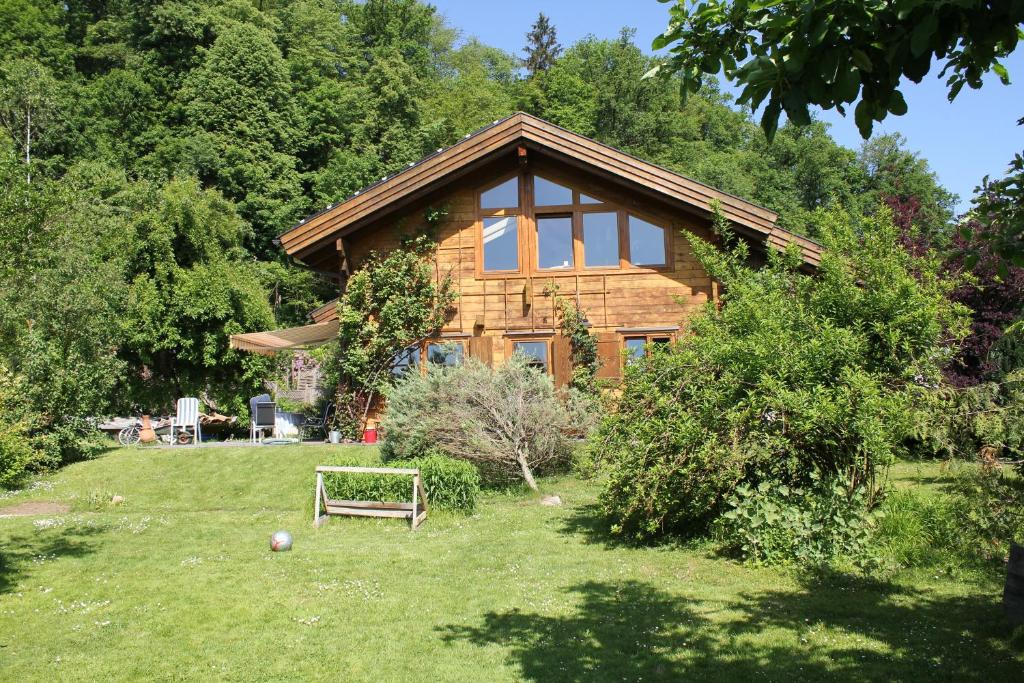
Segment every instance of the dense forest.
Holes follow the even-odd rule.
[[[877,136],[855,151],[836,144],[824,124],[782,127],[771,145],[748,113],[732,105],[729,96],[711,86],[683,103],[677,80],[642,78],[653,62],[641,47],[651,39],[624,28],[616,40],[585,39],[563,48],[546,20],[523,36],[519,55],[463,37],[430,6],[415,0],[132,0],[0,0],[0,36],[6,48],[0,64],[0,176],[0,406],[19,417],[7,439],[35,433],[44,466],[88,455],[86,417],[124,411],[167,409],[174,396],[199,395],[211,408],[235,414],[273,368],[271,360],[230,351],[229,334],[305,322],[307,312],[337,294],[330,283],[286,260],[273,239],[298,219],[501,117],[520,109],[776,210],[784,227],[815,237],[814,209],[839,205],[862,217],[887,204],[931,241],[947,239],[955,199],[898,136]]]

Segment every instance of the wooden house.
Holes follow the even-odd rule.
[[[516,351],[527,354],[561,386],[571,373],[568,341],[559,335],[553,291],[576,302],[598,339],[604,377],[619,375],[624,351],[641,354],[648,345],[673,339],[686,317],[718,295],[718,287],[693,256],[685,231],[709,239],[713,201],[756,254],[797,244],[809,268],[820,261],[821,246],[777,227],[774,212],[523,113],[516,113],[301,221],[279,237],[281,248],[310,268],[343,281],[371,250],[386,251],[397,246],[399,237],[422,224],[428,207],[445,207],[448,212],[439,229],[438,272],[452,274],[458,296],[454,318],[438,337],[406,352],[399,363],[456,362],[460,356],[476,357],[488,364],[500,363]],[[311,327],[234,337],[235,347],[264,352],[330,339],[337,331],[335,302],[314,312]]]

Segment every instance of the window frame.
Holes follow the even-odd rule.
[[[657,343],[662,343],[656,340],[667,340],[663,343],[671,344],[676,340],[676,333],[665,331],[658,331],[646,332],[638,331],[636,332],[620,333],[621,341],[621,350],[624,356],[626,366],[632,360],[637,358],[628,353],[629,349],[628,344],[630,340],[644,339],[644,357],[651,357],[653,345]]]
[[[525,203],[526,195],[524,186],[528,179],[525,173],[517,171],[506,174],[491,182],[476,189],[474,193],[476,246],[477,251],[476,268],[478,278],[496,277],[500,278],[522,273],[526,265],[524,261],[524,236],[533,226],[527,226]],[[511,270],[485,270],[484,219],[489,218],[504,218],[507,217],[516,217],[516,233],[517,267]],[[514,178],[518,178],[518,207],[482,208],[482,194],[507,182]]]
[[[411,371],[413,366],[421,376],[426,373],[429,360],[428,350],[431,345],[446,345],[459,346],[461,350],[461,357],[463,364],[468,356],[468,344],[465,339],[460,338],[450,339],[442,337],[422,340],[418,343],[412,344],[395,353],[394,358],[415,348],[416,352],[414,356],[410,353],[410,362],[405,366],[406,370],[399,375],[394,372],[397,366],[392,366],[391,373],[393,377],[399,378]],[[443,364],[433,363],[442,367],[454,367]]]
[[[552,376],[554,372],[553,363],[553,344],[554,340],[553,335],[542,335],[531,334],[529,335],[518,335],[506,337],[506,359],[510,359],[516,351],[516,344],[521,343],[544,343],[546,347],[546,353],[547,357],[545,370],[547,375]]]
[[[595,192],[589,188],[582,188],[574,181],[559,173],[544,169],[537,171],[530,169],[507,173],[474,190],[476,254],[476,279],[499,279],[517,276],[568,274],[605,274],[673,272],[675,268],[674,235],[675,222],[664,217],[627,207],[623,202],[605,199],[603,192]],[[517,268],[513,270],[485,270],[483,228],[484,218],[516,216],[517,225]],[[614,213],[616,217],[619,257],[617,265],[586,266],[583,233],[584,215],[588,213]],[[538,221],[542,218],[571,217],[573,267],[540,268]],[[631,215],[663,230],[665,265],[635,265],[631,262],[629,221]],[[516,177],[519,179],[519,208],[481,209],[481,194]],[[535,180],[537,176],[568,188],[571,192],[572,204],[544,206],[534,206]],[[600,203],[582,203],[581,198],[585,194]]]

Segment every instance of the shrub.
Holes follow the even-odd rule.
[[[1008,557],[1010,543],[1024,541],[1024,480],[1020,476],[983,468],[958,477],[951,488],[953,513],[961,529],[956,538],[963,544],[969,544],[962,552],[980,559],[1002,565]]]
[[[480,489],[480,475],[470,463],[435,454],[419,458],[389,462],[389,466],[403,468],[419,468],[429,507],[440,509],[465,512],[474,511]],[[392,475],[329,473],[325,475],[325,487],[331,499],[383,501],[411,501],[411,478]]]
[[[716,529],[724,547],[751,562],[772,565],[792,564],[805,565],[823,565],[845,560],[860,565],[872,561],[869,542],[876,513],[869,511],[864,490],[859,488],[850,494],[840,481],[823,482],[811,489],[790,488],[784,485],[774,486],[764,482],[757,487],[742,486],[726,501],[729,508],[716,522]]]
[[[26,407],[22,381],[0,365],[0,487],[9,488],[19,483],[32,465],[40,460],[41,455],[32,438],[31,431],[36,420]]]
[[[690,236],[694,252],[709,274],[724,285],[721,309],[711,305],[690,321],[688,332],[669,350],[641,359],[627,368],[620,396],[591,441],[593,456],[604,463],[610,476],[600,501],[616,532],[644,540],[665,533],[700,534],[721,511],[725,499],[738,483],[754,488],[766,481],[801,489],[813,486],[814,480],[842,479],[847,490],[865,489],[869,498],[876,489],[875,472],[905,453],[916,427],[937,404],[941,370],[966,328],[965,310],[946,298],[953,284],[940,277],[936,258],[910,255],[898,245],[898,235],[884,211],[855,227],[846,215],[821,213],[818,218],[825,250],[817,274],[805,274],[797,253],[771,254],[765,269],[750,268],[746,247],[718,223],[727,251]]]
[[[492,369],[472,359],[457,368],[429,367],[424,375],[410,373],[389,392],[387,412],[382,424],[385,437],[383,451],[386,458],[414,457],[435,449],[447,455],[475,463],[486,480],[493,483],[521,478],[536,491],[534,474],[568,465],[571,455],[570,425],[568,413],[557,397],[550,377],[528,365],[524,358],[515,356],[502,366]]]

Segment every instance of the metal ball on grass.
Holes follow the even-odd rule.
[[[271,550],[275,552],[286,551],[290,551],[292,548],[293,540],[291,534],[286,531],[282,530],[276,532],[271,536],[270,543]]]

